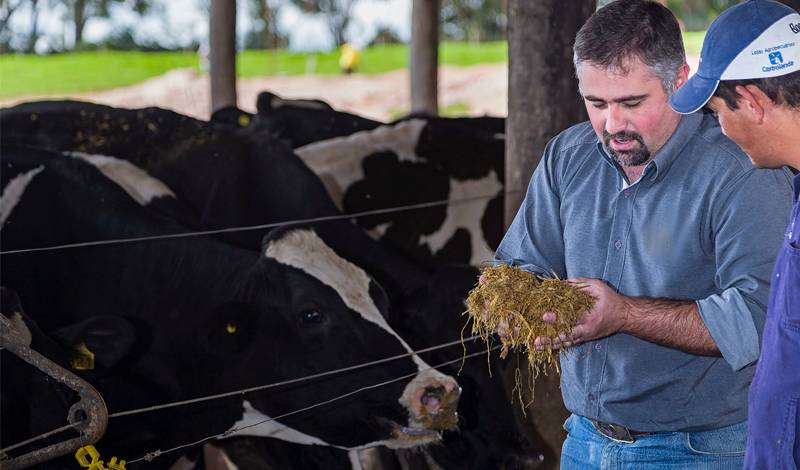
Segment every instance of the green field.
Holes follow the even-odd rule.
[[[48,56],[26,55],[0,55],[0,99],[26,95],[41,95],[98,91],[134,84],[162,74],[172,69],[191,67],[201,72],[198,56],[190,52],[129,52],[103,51],[71,53]],[[303,54],[295,54],[286,50],[268,51],[247,50],[237,55],[237,77],[244,78],[273,75],[326,74],[339,74],[338,52]],[[475,44],[447,42],[440,45],[440,64],[466,66],[482,63],[502,63],[507,61],[507,42],[496,42]],[[407,45],[402,44],[371,47],[363,51],[361,61],[357,69],[358,73],[375,74],[406,68],[408,59]],[[698,55],[704,33],[686,33],[685,40],[688,51]]]

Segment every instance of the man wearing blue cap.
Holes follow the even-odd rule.
[[[712,23],[705,38],[698,72],[669,101],[677,112],[691,113],[705,106],[717,114],[724,132],[742,147],[757,168],[777,168],[785,164],[800,170],[800,15],[785,5],[767,0],[751,0],[726,10]],[[745,469],[797,469],[800,465],[800,308],[800,208],[797,202],[800,194],[800,176],[794,178],[794,204],[774,271],[761,354],[749,396],[749,423]]]
[[[497,251],[496,262],[505,262],[539,274],[571,278],[597,299],[570,335],[555,339],[555,347],[569,348],[561,357],[563,400],[572,415],[564,425],[569,434],[562,448],[561,469],[685,469],[700,470],[742,468],[746,441],[748,388],[755,371],[768,296],[770,273],[782,239],[786,213],[791,206],[790,175],[782,170],[756,171],[745,153],[723,134],[716,120],[708,114],[679,115],[669,107],[669,95],[687,81],[688,71],[679,24],[667,7],[645,0],[616,0],[597,11],[577,33],[573,60],[590,120],[566,130],[550,141],[529,185],[525,200]],[[544,319],[558,321],[551,313]],[[546,339],[536,339],[541,348]]]

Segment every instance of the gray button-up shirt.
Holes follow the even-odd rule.
[[[580,345],[561,355],[562,393],[566,407],[577,415],[642,431],[696,431],[720,428],[746,420],[748,391],[758,357],[772,270],[791,208],[791,174],[786,170],[756,170],[746,155],[722,133],[716,120],[708,114],[685,115],[669,140],[646,167],[640,179],[628,187],[620,169],[611,160],[587,121],[563,132],[550,142],[531,180],[525,200],[496,253],[495,261],[516,265],[530,271],[567,278],[577,277],[598,278],[625,296],[695,300],[702,319],[721,352],[722,358],[697,356],[661,346],[621,333]]]

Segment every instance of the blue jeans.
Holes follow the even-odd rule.
[[[623,443],[612,441],[599,433],[588,419],[573,415],[564,423],[568,436],[562,447],[561,470],[717,470],[742,469],[747,439],[746,435],[747,421],[728,427],[710,431],[689,433],[677,432],[668,432],[637,436],[634,443]]]

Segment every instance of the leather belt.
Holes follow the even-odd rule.
[[[589,420],[598,432],[605,437],[615,442],[628,443],[635,443],[635,436],[648,435],[652,435],[656,433],[652,432],[640,432],[631,430],[623,426],[604,423],[593,420]]]

